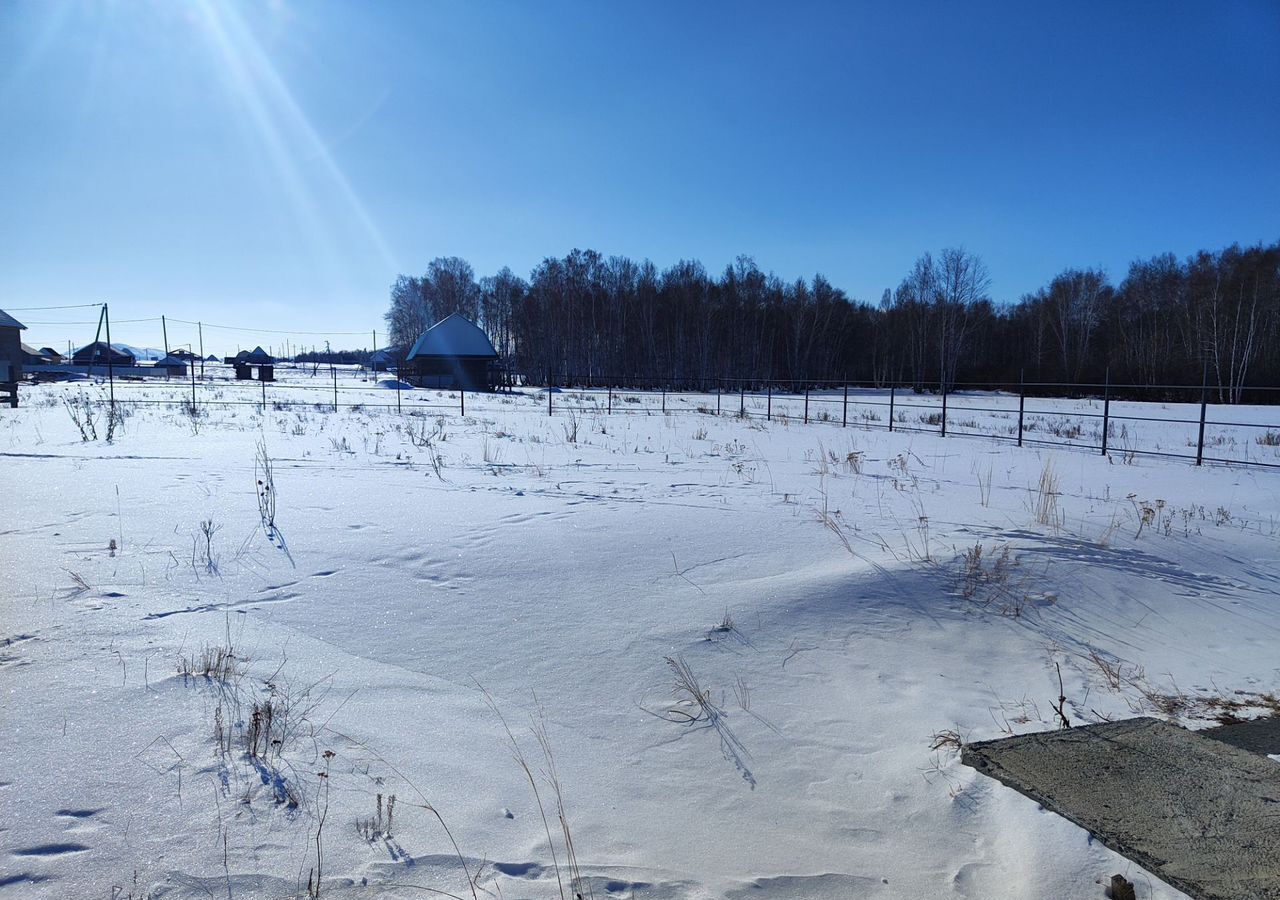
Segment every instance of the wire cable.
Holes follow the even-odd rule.
[[[205,322],[200,322],[178,319],[170,317],[166,321],[190,325],[198,325],[209,328],[264,334],[325,336],[354,336],[370,334],[373,329],[358,331],[296,331],[276,330],[252,327],[228,326]]]
[[[105,306],[104,302],[98,303],[58,306],[24,307],[5,307],[5,311],[35,311],[50,310],[73,309],[100,307]]]

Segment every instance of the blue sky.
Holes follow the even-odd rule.
[[[212,0],[7,1],[0,5],[0,308],[111,302],[116,340],[156,345],[159,324],[124,321],[159,316],[263,328],[263,334],[205,331],[210,348],[278,340],[265,330],[360,332],[379,328],[394,275],[421,272],[434,255],[460,255],[484,276],[506,263],[523,276],[543,257],[585,247],[668,263],[692,256],[717,272],[742,252],[787,279],[821,272],[856,298],[876,302],[923,251],[962,245],[987,259],[997,301],[1013,301],[1068,266],[1103,266],[1118,282],[1133,257],[1280,239],[1280,3],[957,4],[745,3],[216,2]],[[85,336],[80,326],[32,325],[28,342],[56,343]],[[83,312],[15,312],[31,322],[79,322]],[[170,343],[193,341],[194,329],[176,325]],[[334,345],[368,345],[361,337],[334,334]]]

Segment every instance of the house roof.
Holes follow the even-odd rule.
[[[56,350],[50,347],[43,347],[39,349],[41,354],[49,357],[61,359],[62,358],[62,354]]]
[[[432,326],[419,337],[408,354],[409,359],[420,357],[463,357],[496,359],[498,355],[487,335],[476,325],[458,313],[454,313]]]
[[[388,347],[377,350],[372,353],[369,359],[373,362],[393,362],[397,359],[399,351],[395,348]]]
[[[165,366],[185,366],[187,362],[186,358],[171,353],[153,364],[158,367]]]
[[[247,362],[256,363],[269,364],[274,363],[274,359],[261,348],[261,346],[256,346],[254,350],[243,357]]]
[[[0,310],[0,327],[12,327],[25,330],[26,326],[21,323],[10,315],[2,310]]]
[[[108,345],[103,341],[96,341],[75,350],[73,355],[77,356],[87,351],[95,355],[103,354],[105,349]],[[111,349],[116,356],[126,357],[136,360],[136,356],[130,351],[117,344],[111,344]]]

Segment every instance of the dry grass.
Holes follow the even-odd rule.
[[[1053,458],[1051,457],[1044,462],[1037,487],[1033,491],[1035,518],[1038,524],[1051,527],[1056,530],[1061,528],[1063,523],[1063,515],[1058,506],[1058,499],[1061,494],[1059,477],[1055,469]]]
[[[200,677],[219,682],[230,682],[241,675],[243,662],[234,652],[230,646],[210,646],[206,645],[200,651],[180,657],[177,666],[178,674],[185,678]]]
[[[958,731],[951,729],[937,732],[932,736],[929,749],[933,751],[949,751],[957,753],[962,749],[963,741]]]

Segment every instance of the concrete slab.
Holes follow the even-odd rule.
[[[1266,755],[1280,755],[1280,715],[1266,718],[1253,720],[1210,728],[1197,733],[1232,745],[1251,752]]]
[[[1200,900],[1280,900],[1280,763],[1155,719],[1143,718],[1013,737],[968,745],[962,751],[963,762],[1011,787],[1089,831],[1102,842],[1171,885]]]

